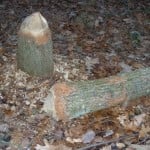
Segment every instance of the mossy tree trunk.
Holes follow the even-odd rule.
[[[28,73],[30,75],[42,77],[48,77],[53,75],[54,66],[53,65],[53,54],[52,50],[53,50],[52,44],[51,33],[46,20],[45,19],[39,12],[36,12],[26,18],[25,19],[21,25],[19,32],[18,46],[17,57],[17,62],[18,68],[19,68],[23,71]]]
[[[118,75],[107,78],[97,80],[89,81],[68,82],[60,83],[55,84],[51,89],[51,92],[46,99],[47,111],[49,111],[55,119],[59,119],[66,120],[78,117],[87,113],[88,113],[103,109],[123,103],[127,102],[131,100],[135,100],[143,96],[150,96],[150,68],[144,68],[146,69],[142,69],[128,73]]]

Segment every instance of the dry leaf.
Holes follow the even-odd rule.
[[[120,72],[131,72],[132,71],[132,67],[126,64],[124,63],[126,62],[121,62],[118,64],[122,67],[122,71]]]
[[[141,114],[136,116],[135,116],[133,120],[133,124],[138,127],[142,124],[140,123],[143,123],[145,120],[144,121],[146,114]]]
[[[74,139],[70,137],[68,137],[67,136],[66,141],[72,144],[77,143],[81,143],[82,141],[82,139],[78,138],[74,138]]]
[[[150,150],[150,145],[143,145],[131,144],[130,147],[135,149],[138,150]]]
[[[119,121],[121,125],[125,127],[127,123],[128,119],[127,115],[121,115],[118,117],[117,118]]]
[[[124,116],[120,116],[117,118],[124,127],[129,130],[136,131],[137,129],[144,121],[146,114],[139,114],[141,115],[134,116],[133,120],[131,121],[129,120],[127,116],[123,115]]]
[[[112,150],[111,145],[107,145],[109,146],[105,146],[99,150]]]
[[[99,59],[97,58],[92,58],[87,56],[85,60],[85,64],[87,69],[87,73],[90,74],[92,69],[94,65],[99,63]]]
[[[9,125],[5,123],[3,124],[1,124],[0,127],[0,132],[5,132],[5,133],[9,131]]]
[[[150,132],[150,126],[146,127],[143,125],[139,133],[139,138],[143,138],[144,137]]]
[[[49,144],[47,140],[44,140],[44,142],[45,146],[44,146],[37,144],[38,145],[34,148],[37,150],[72,150],[72,148],[70,147],[68,147],[62,144],[57,145],[53,145]]]

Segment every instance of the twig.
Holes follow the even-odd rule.
[[[126,138],[133,138],[139,134],[137,133],[135,134],[129,135],[121,137],[120,138],[109,141],[97,143],[95,143],[85,147],[77,149],[78,150],[88,150],[92,148],[105,145],[116,142],[122,140]]]
[[[146,141],[150,140],[150,136],[146,137],[144,137],[142,141],[138,142],[138,145],[145,144],[146,142]]]

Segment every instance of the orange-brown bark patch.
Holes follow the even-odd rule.
[[[126,90],[124,89],[122,92],[122,94],[121,92],[119,97],[112,98],[114,99],[112,99],[108,100],[108,107],[114,106],[118,104],[124,103],[124,102],[128,101]]]
[[[51,41],[51,34],[50,30],[46,29],[48,30],[46,30],[40,35],[34,36],[36,35],[34,35],[30,32],[24,32],[20,31],[18,34],[20,35],[18,36],[24,36],[22,37],[28,38],[32,40],[38,45],[42,45],[46,44],[50,39]]]
[[[70,95],[74,90],[74,89],[65,83],[59,83],[55,84],[53,88],[54,92],[54,97],[55,95],[54,102],[56,113],[56,117],[57,115],[58,119],[63,120],[68,120],[68,116],[69,117],[67,112],[66,105],[67,105],[66,102],[65,97]]]
[[[116,76],[113,77],[109,78],[108,77],[107,81],[112,84],[117,84],[122,83],[122,84],[126,82],[126,79],[122,77]]]

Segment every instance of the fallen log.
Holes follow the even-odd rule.
[[[128,73],[121,74],[107,78],[90,81],[67,82],[61,83],[57,83],[51,88],[50,93],[45,100],[45,103],[43,109],[45,108],[45,111],[51,113],[54,118],[58,120],[66,120],[78,117],[87,113],[88,113],[103,109],[133,100],[135,100],[140,97],[145,96],[150,96],[150,68],[144,68]]]
[[[36,12],[25,18],[25,19],[21,25],[19,32],[18,48],[17,53],[17,62],[18,68],[19,68],[23,71],[28,73],[30,75],[40,76],[44,77],[48,77],[52,76],[54,68],[53,64],[52,45],[51,33],[47,22],[43,16],[38,12]]]

